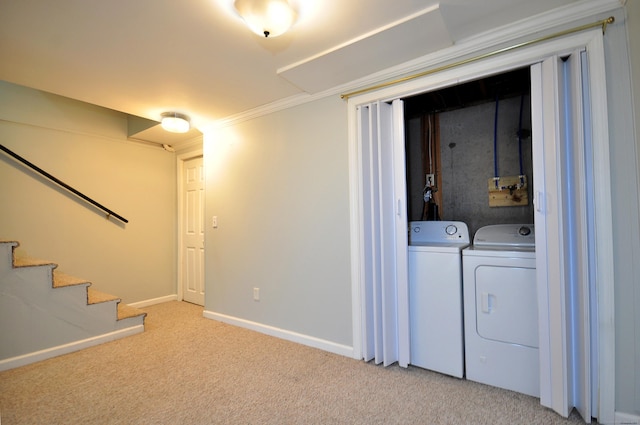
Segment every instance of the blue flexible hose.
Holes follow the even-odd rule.
[[[520,120],[518,124],[518,152],[520,156],[520,175],[522,175],[522,121],[522,111],[524,108],[524,92],[520,98]]]
[[[496,104],[495,108],[494,127],[494,171],[495,183],[496,189],[498,186],[498,182],[497,178],[499,177],[498,170],[498,148],[497,144],[498,122],[499,98],[498,94],[496,92]]]
[[[519,152],[519,156],[520,176],[524,175],[523,174],[523,166],[522,143],[522,120],[523,112],[524,98],[524,94],[522,94],[521,99],[520,105],[519,126],[518,134]],[[522,180],[522,176],[521,179],[521,183],[523,183]]]

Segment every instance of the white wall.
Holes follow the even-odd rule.
[[[630,57],[632,68],[632,76],[635,116],[636,170],[640,170],[640,4],[637,0],[628,2],[628,22],[630,45]],[[635,347],[634,354],[635,363],[631,366],[634,372],[635,385],[631,384],[635,398],[629,400],[630,405],[634,406],[633,413],[640,416],[640,279],[636,278],[634,287],[632,288],[634,312],[634,321],[628,325],[635,331]],[[640,252],[640,241],[637,237],[635,240],[635,246],[636,260]],[[636,209],[640,212],[640,201]],[[640,179],[636,185],[640,188]],[[637,172],[637,177],[640,178],[640,172]]]
[[[126,140],[127,122],[125,114],[0,81],[0,143],[71,186],[129,220],[126,225],[113,218],[107,221],[103,213],[56,185],[46,181],[4,154],[0,155],[0,238],[19,241],[25,254],[59,263],[59,270],[91,281],[96,289],[119,296],[126,304],[175,294],[176,281],[175,248],[176,191],[175,156],[161,149]]]
[[[622,25],[626,16],[621,16],[614,32],[617,37],[610,41],[622,44],[628,41],[628,56],[611,57],[611,71],[608,76],[611,89],[609,93],[610,104],[616,105],[609,113],[615,115],[612,133],[616,135],[612,140],[612,187],[613,202],[616,269],[616,289],[615,293],[616,317],[616,410],[640,416],[640,277],[640,215],[640,182],[639,178],[640,150],[640,2],[636,0],[628,0],[627,5],[626,28]],[[629,92],[632,92],[633,99],[629,99]],[[610,50],[616,46],[609,45]]]
[[[348,346],[352,345],[347,139],[347,123],[346,104],[336,96],[331,97],[206,133],[204,150],[206,174],[206,224],[214,214],[218,217],[219,229],[213,229],[208,223],[206,236],[206,283],[205,310],[297,333]],[[253,287],[260,287],[260,302],[253,301]]]

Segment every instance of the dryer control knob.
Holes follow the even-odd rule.
[[[526,236],[530,234],[531,233],[531,229],[527,226],[522,226],[518,229],[518,233],[523,236]]]
[[[448,225],[445,229],[445,232],[449,235],[454,235],[457,233],[457,229],[458,230],[456,226],[451,224],[452,225]]]

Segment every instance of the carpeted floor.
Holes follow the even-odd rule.
[[[170,302],[146,308],[146,329],[143,333],[24,367],[0,373],[0,421],[1,425],[24,424],[461,424],[550,424],[583,423],[576,413],[566,420],[539,405],[539,400],[524,395],[442,375],[417,368],[381,367],[282,340],[203,318],[201,307],[183,302]]]

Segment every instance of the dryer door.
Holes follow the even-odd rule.
[[[534,348],[538,348],[538,322],[536,280],[535,268],[497,266],[493,265],[485,265],[476,268],[476,319],[477,333],[483,338],[500,342],[522,345]]]

